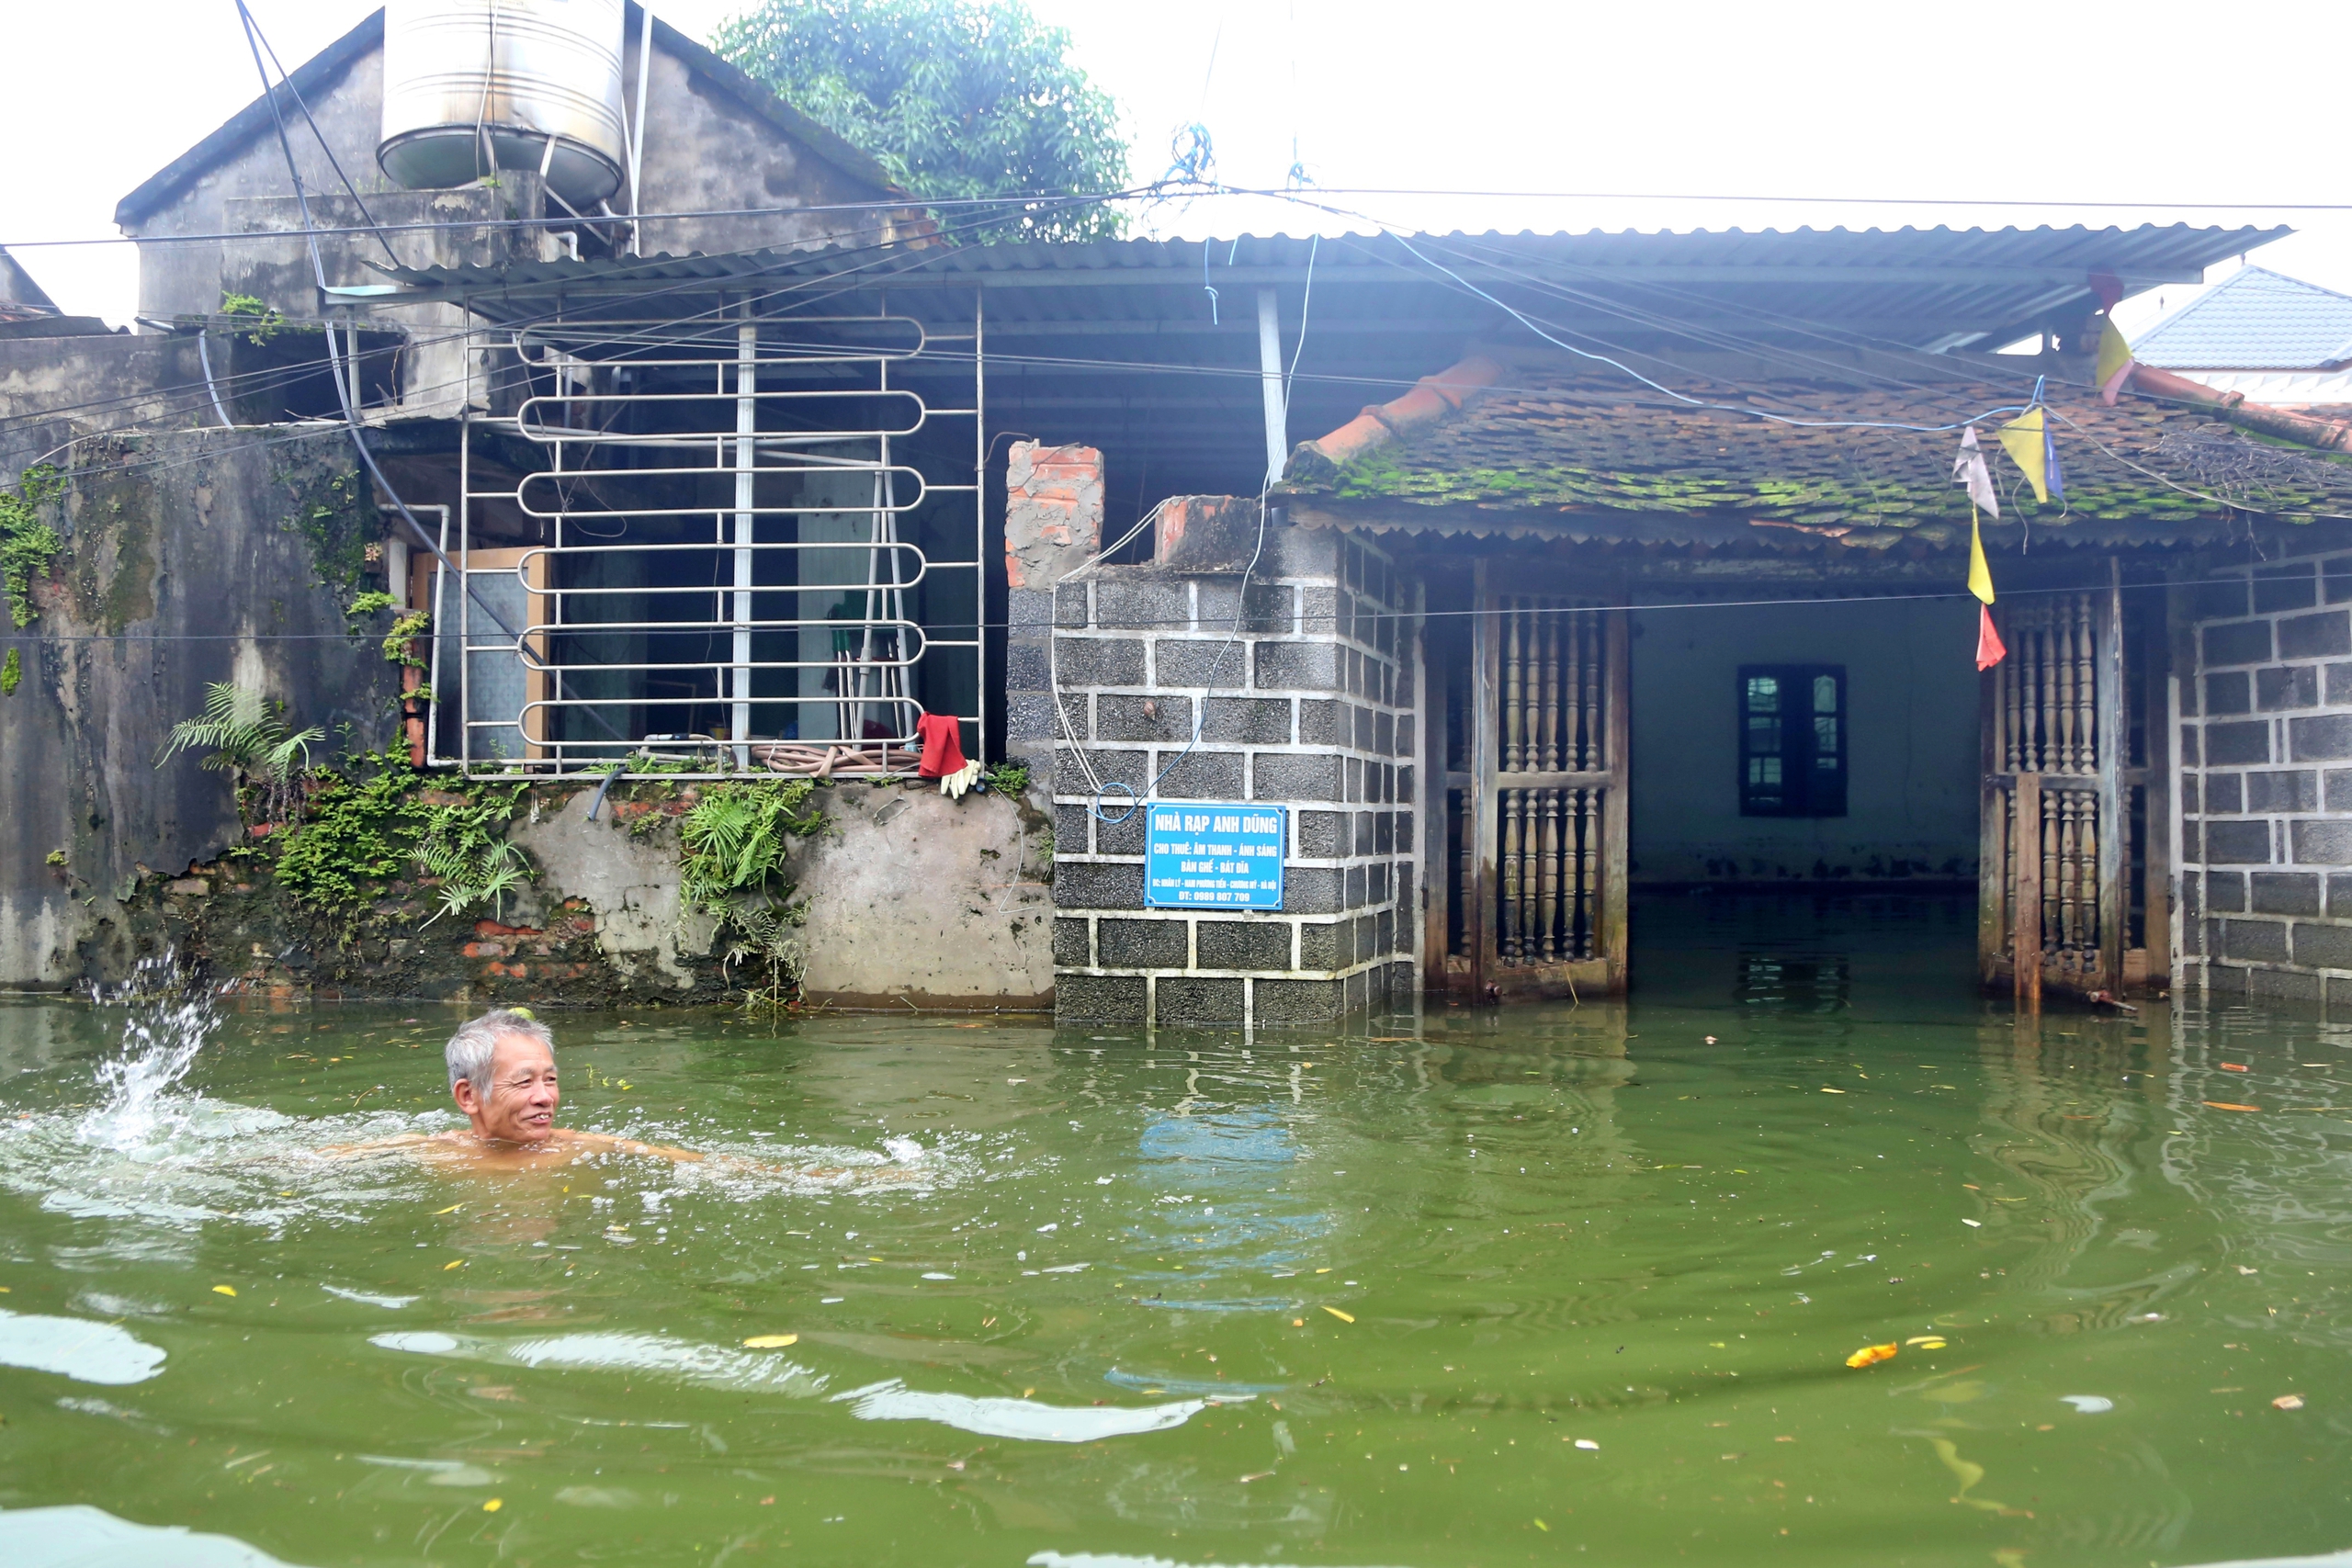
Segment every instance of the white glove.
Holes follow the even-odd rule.
[[[969,761],[957,772],[941,776],[940,784],[942,794],[959,800],[978,778],[982,770],[978,761]]]

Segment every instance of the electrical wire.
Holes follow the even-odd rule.
[[[1667,601],[1611,606],[1635,614],[1765,608],[1826,608],[1838,605],[1973,601],[1974,595],[1963,588],[1917,592],[1834,594],[1794,597]],[[0,627],[0,646],[49,644],[362,641],[372,633],[43,634]],[[1358,606],[1353,621],[1453,621],[1509,613],[1500,606],[1449,610],[1385,611]],[[2120,592],[2144,593],[2247,581],[2243,575],[2214,575],[2120,584]],[[2001,602],[2106,589],[2104,584],[2001,589]],[[1181,630],[1195,623],[1189,619],[1122,621],[1119,630]],[[958,622],[938,624],[986,631],[1015,629],[1011,622]],[[1338,622],[1337,613],[1300,615],[1299,625],[1309,626]],[[1118,543],[1131,542],[1138,530],[1132,528]],[[2254,569],[2251,564],[2229,570],[2240,573]],[[1148,525],[1159,507],[1137,526]],[[1059,581],[1069,582],[1079,568]]]

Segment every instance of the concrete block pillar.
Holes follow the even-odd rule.
[[[1048,655],[1057,583],[1101,548],[1103,516],[1102,461],[1099,449],[1081,446],[1047,446],[1034,440],[1013,443],[1008,458],[1005,527],[1008,592],[1007,753],[1043,773],[1051,767],[1055,729]]]
[[[1178,1025],[1326,1026],[1348,1014],[1407,1004],[1418,989],[1420,913],[1415,773],[1420,716],[1419,589],[1376,544],[1326,531],[1261,523],[1255,498],[1183,497],[1161,512],[1161,558],[1149,564],[1104,568],[1062,588],[1054,617],[1064,729],[1052,780],[1054,794],[1057,1013],[1063,1021]],[[1146,907],[1144,810],[1134,800],[1281,803],[1290,809],[1283,908],[1256,912]]]

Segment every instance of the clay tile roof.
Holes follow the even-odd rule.
[[[1828,532],[1849,544],[1965,543],[1969,499],[1951,479],[1957,433],[1792,426],[1738,412],[1689,407],[1623,378],[1518,368],[1453,418],[1330,465],[1305,443],[1295,455],[1282,491],[1363,526],[1447,533],[1639,534],[1671,517]],[[2001,494],[2004,526],[2025,523],[2037,539],[2139,538],[2150,543],[2215,533],[2239,513],[2294,521],[2352,513],[2352,460],[2251,436],[2208,411],[2132,395],[2109,409],[2091,389],[2052,385],[2045,393],[2064,477],[2066,502],[2037,503],[2021,472],[1992,437],[2022,401],[2031,382],[1942,380],[1930,388],[1861,389],[1806,382],[1728,385],[1682,378],[1677,389],[1702,400],[1797,418],[1937,426],[2007,406],[2009,412],[1979,420],[1980,440]]]

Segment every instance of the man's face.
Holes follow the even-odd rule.
[[[477,1097],[470,1080],[459,1080],[453,1092],[460,1110],[468,1115],[478,1137],[519,1145],[540,1144],[551,1137],[560,1097],[555,1061],[548,1046],[525,1035],[504,1035],[498,1040],[493,1051],[488,1096]]]

